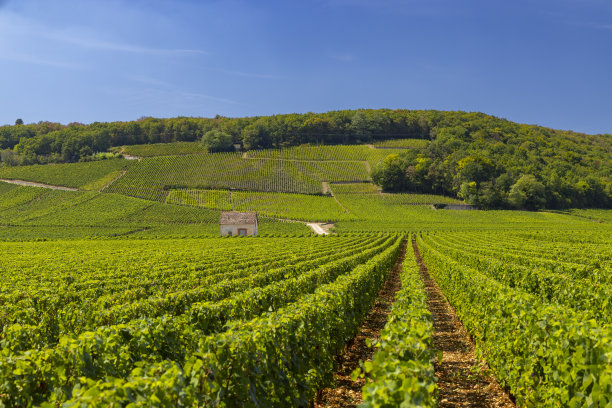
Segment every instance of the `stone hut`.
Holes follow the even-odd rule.
[[[222,212],[220,219],[220,230],[221,236],[257,236],[258,225],[257,216],[255,212]]]

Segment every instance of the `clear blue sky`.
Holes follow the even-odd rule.
[[[276,1],[116,0],[0,0],[0,124],[12,124],[18,117],[29,123],[42,120],[70,122],[133,120],[143,116],[246,116],[359,108],[393,108],[480,111],[520,122],[593,133],[612,133],[612,0],[280,0]]]

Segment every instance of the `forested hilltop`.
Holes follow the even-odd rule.
[[[138,121],[64,125],[47,122],[0,127],[1,165],[14,165],[92,160],[112,147],[137,144],[200,140],[211,151],[232,149],[235,142],[247,150],[285,147],[306,144],[357,144],[383,140],[411,138],[428,140],[426,147],[410,149],[401,154],[390,155],[372,170],[372,179],[388,191],[410,191],[458,196],[482,208],[525,208],[612,207],[612,135],[590,135],[516,123],[480,113],[394,110],[353,110],[322,113],[293,114],[243,118],[192,118],[182,117],[167,119],[143,118]]]

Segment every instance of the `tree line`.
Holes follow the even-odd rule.
[[[260,117],[230,118],[219,116],[212,118],[179,117],[166,119],[142,118],[136,121],[103,123],[97,122],[87,125],[76,123],[65,125],[49,122],[43,122],[0,127],[0,149],[12,151],[11,164],[25,164],[78,161],[89,156],[93,153],[105,151],[111,147],[126,145],[202,140],[203,136],[213,141],[207,147],[217,151],[232,149],[234,144],[239,144],[245,149],[278,148],[306,144],[352,144],[392,138],[428,138],[431,121],[435,123],[436,112],[393,110],[362,110],[358,111],[339,111],[324,113],[291,114]]]

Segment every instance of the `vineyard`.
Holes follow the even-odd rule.
[[[129,168],[132,162],[118,159],[110,159],[91,162],[61,164],[8,167],[0,167],[0,179],[18,179],[43,183],[45,184],[77,188],[92,189],[103,187],[106,182],[110,182],[115,177],[119,175],[121,171]]]
[[[145,237],[215,237],[218,233],[219,210],[160,203],[121,195],[95,192],[50,190],[43,188],[20,186],[0,182],[0,239],[10,240],[44,238],[115,236]],[[261,217],[261,234],[266,235],[311,235],[307,227],[300,223],[284,223]]]
[[[355,181],[370,180],[364,163],[346,161],[338,162],[288,161],[274,160],[244,159],[240,153],[215,153],[217,154],[182,156],[167,156],[142,159],[131,167],[125,175],[109,187],[105,191],[153,200],[164,201],[170,188],[236,189],[275,192],[293,192],[309,194],[321,194],[323,181]]]
[[[229,153],[205,153],[197,142],[125,146],[124,153],[143,157],[139,160],[114,159],[68,164],[0,167],[0,177],[76,188],[75,192],[0,182],[0,401],[1,407],[170,406],[197,407],[446,406],[449,392],[464,406],[489,406],[471,398],[480,391],[485,398],[494,387],[477,382],[485,371],[512,405],[530,407],[612,407],[612,216],[609,209],[574,209],[562,211],[461,210],[443,209],[443,204],[465,204],[459,198],[429,194],[384,192],[371,181],[370,168],[392,152],[426,147],[426,140],[401,139],[368,145],[307,146]],[[469,368],[455,373],[450,387],[440,371],[450,352],[440,345],[440,325],[450,325],[450,316],[440,323],[440,311],[432,308],[432,281],[455,314],[479,361]],[[220,211],[256,211],[260,230],[257,237],[219,237]],[[378,333],[364,326],[378,307],[382,291],[393,278],[398,282]],[[365,331],[369,338],[346,378],[339,379],[340,359]],[[360,384],[343,404],[320,402],[324,389],[337,396],[346,381]],[[330,223],[331,235],[316,236],[305,223]],[[468,384],[472,391],[461,394],[456,386]],[[451,355],[463,348],[451,342]]]
[[[272,217],[325,222],[350,219],[351,215],[344,210],[332,196],[325,196],[281,193],[263,193],[221,190],[183,190],[171,190],[165,202],[170,203],[224,210],[243,211],[255,211],[260,214]]]
[[[612,402],[612,331],[610,327],[610,278],[612,270],[612,245],[610,234],[590,233],[531,233],[443,234],[428,235],[419,239],[419,247],[430,270],[456,309],[464,324],[473,337],[480,355],[485,358],[500,380],[510,388],[519,405],[536,406],[610,406]]]
[[[173,143],[158,143],[139,145],[134,145],[124,146],[120,148],[115,148],[116,151],[130,156],[143,157],[168,156],[174,155],[197,154],[207,153],[206,151],[199,142],[177,142]]]
[[[128,396],[146,398],[147,393],[154,392],[169,401],[187,404],[218,400],[249,404],[254,394],[259,402],[300,404],[307,401],[318,387],[328,382],[333,357],[350,337],[373,301],[374,289],[380,285],[398,253],[402,239],[393,235],[372,235],[347,238],[314,238],[252,240],[247,243],[239,240],[162,241],[145,241],[126,244],[112,241],[92,248],[87,242],[32,244],[5,243],[2,250],[12,259],[3,270],[3,314],[0,322],[4,334],[1,370],[3,381],[0,390],[10,405],[24,405],[71,400],[78,404],[113,400],[129,402]],[[243,376],[245,371],[252,373],[255,389],[250,389]],[[236,360],[247,370],[237,373],[231,368]],[[292,360],[293,367],[283,368],[277,364],[284,359]],[[282,371],[286,384],[272,384]],[[204,381],[210,369],[217,373],[214,378]],[[149,375],[164,375],[162,383]],[[125,394],[127,388],[137,392]],[[118,379],[109,382],[108,375]]]

